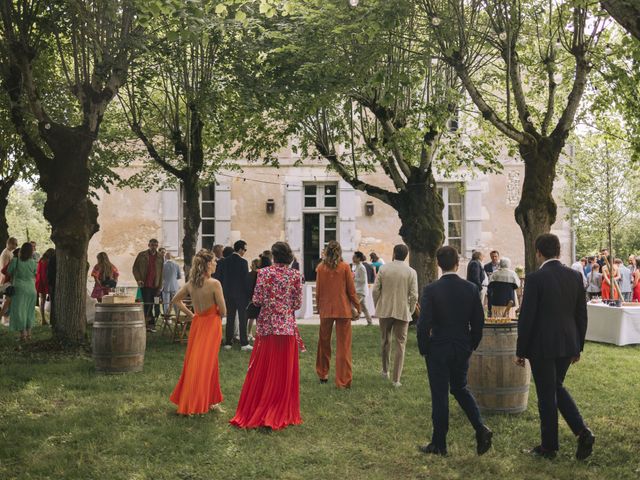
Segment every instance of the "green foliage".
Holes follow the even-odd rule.
[[[21,245],[24,242],[33,240],[37,242],[37,249],[42,253],[48,248],[53,248],[53,244],[50,239],[51,229],[48,223],[44,218],[43,213],[44,203],[46,196],[41,190],[34,190],[24,183],[18,183],[12,189],[9,195],[9,201],[6,214],[9,227],[9,234],[16,237]]]
[[[576,136],[575,157],[560,169],[565,178],[566,186],[563,196],[564,203],[571,209],[569,215],[576,233],[578,253],[582,255],[592,254],[607,246],[616,255],[626,255],[639,249],[638,236],[634,233],[640,220],[640,179],[637,174],[637,169],[631,160],[631,150],[629,142],[610,133],[601,133],[619,131],[621,123],[611,118],[605,119],[599,118],[596,125],[600,131],[590,129]]]

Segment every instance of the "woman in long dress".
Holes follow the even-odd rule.
[[[36,289],[38,297],[42,321],[42,325],[47,325],[45,314],[45,310],[46,300],[49,293],[47,277],[47,271],[49,260],[55,252],[53,248],[48,248],[37,263],[36,278]]]
[[[618,299],[619,297],[618,292],[612,280],[612,277],[607,266],[608,265],[602,265],[602,282],[601,289],[602,299],[605,300]]]
[[[275,430],[302,423],[300,412],[298,343],[296,337],[295,311],[300,308],[302,300],[301,276],[298,271],[289,267],[293,259],[293,254],[288,244],[284,242],[276,242],[272,247],[274,265],[259,270],[252,301],[260,310],[257,320],[256,338],[235,416],[229,423],[241,428],[267,427]]]
[[[182,312],[192,320],[182,373],[172,394],[169,399],[178,406],[177,413],[182,415],[203,414],[210,410],[223,411],[219,404],[224,401],[219,382],[219,364],[218,357],[222,336],[221,316],[226,315],[226,307],[220,282],[212,277],[216,267],[215,256],[204,249],[193,258],[188,282],[176,294],[172,302]],[[183,302],[186,297],[190,297],[195,313],[191,312]]]
[[[33,247],[31,243],[27,242],[21,246],[19,256],[12,259],[7,269],[10,276],[14,291],[11,297],[9,314],[11,330],[20,332],[20,341],[31,340],[31,329],[35,321],[35,309],[37,301],[37,294],[35,286],[36,268],[37,270],[36,261],[32,258],[33,252]]]

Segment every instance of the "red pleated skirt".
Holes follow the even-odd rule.
[[[247,373],[234,419],[229,420],[231,424],[241,428],[249,428],[268,427],[274,430],[282,429],[290,425],[297,425],[302,423],[300,412],[299,377],[298,343],[295,335],[270,335],[256,338],[251,356]]]
[[[222,335],[221,317],[218,313],[217,306],[213,304],[211,308],[194,316],[191,325],[182,373],[174,390],[169,399],[178,406],[177,413],[186,415],[207,413],[211,406],[223,401],[219,380],[219,365],[218,356]]]

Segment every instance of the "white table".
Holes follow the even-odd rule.
[[[640,305],[636,307],[610,307],[606,305],[589,303],[587,306],[588,316],[588,326],[586,336],[587,340],[614,344],[619,346],[631,344],[640,344]]]

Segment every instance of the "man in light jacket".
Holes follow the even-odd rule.
[[[163,284],[162,293],[164,314],[170,314],[170,304],[173,298],[179,289],[178,280],[182,278],[180,266],[172,260],[172,255],[168,250],[165,254],[165,261],[163,267]],[[178,315],[178,307],[174,305],[176,318]]]
[[[382,376],[389,379],[389,373],[391,342],[392,336],[394,345],[394,360],[392,378],[394,387],[401,387],[400,379],[403,367],[408,326],[418,301],[417,272],[404,262],[408,254],[408,249],[406,245],[401,244],[394,247],[393,256],[393,262],[386,264],[381,267],[374,284],[373,295],[377,315],[379,320],[381,335]]]

